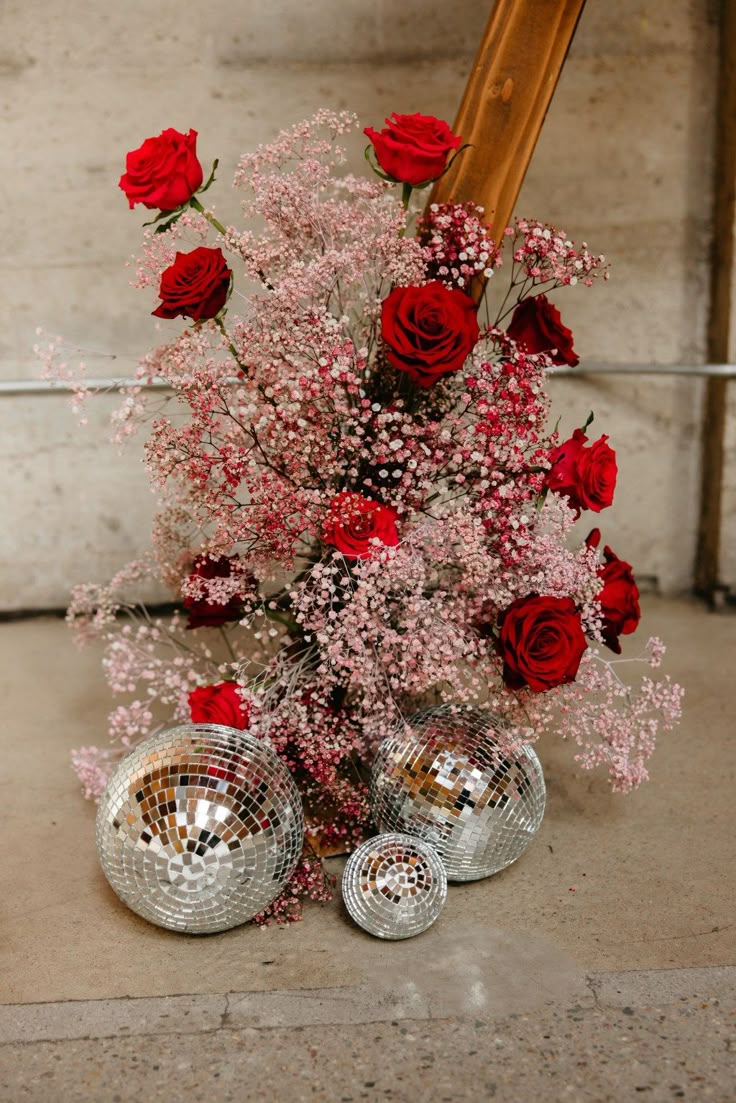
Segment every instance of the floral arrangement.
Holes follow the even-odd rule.
[[[572,335],[547,295],[609,275],[605,259],[536,220],[493,229],[473,203],[434,204],[415,215],[414,195],[442,175],[463,144],[446,123],[426,115],[393,115],[382,130],[366,129],[374,179],[336,174],[344,157],[339,138],[358,124],[353,116],[323,111],[240,160],[233,184],[243,193],[244,226],[224,226],[202,200],[216,173],[205,182],[194,133],[168,129],[129,154],[120,185],[130,203],[158,212],[147,228],[136,283],[156,295],[166,341],[144,358],[114,420],[117,441],[147,424],[146,464],[163,497],[148,558],[125,567],[109,584],[77,587],[67,616],[80,640],[105,640],[104,668],[111,690],[125,700],[110,713],[111,747],[77,749],[73,760],[88,798],[100,795],[115,757],[164,725],[191,720],[228,724],[266,738],[293,771],[304,797],[309,843],[292,883],[260,920],[299,918],[302,898],[326,899],[331,891],[320,857],[352,848],[370,828],[365,772],[378,742],[427,701],[480,702],[503,723],[513,746],[555,729],[574,744],[581,766],[607,768],[614,790],[627,792],[645,779],[657,732],[677,722],[682,691],[667,678],[624,681],[619,672],[620,639],[639,626],[639,596],[631,566],[605,545],[597,527],[581,540],[573,528],[584,513],[599,514],[613,502],[618,465],[606,435],[589,440],[590,418],[566,440],[547,428],[546,376],[553,364],[577,365]],[[177,603],[172,615],[153,615],[133,598],[149,575],[170,585]],[[650,638],[640,659],[657,668],[665,649]],[[66,371],[53,344],[42,351],[50,373]],[[487,288],[506,274],[505,288],[493,313]],[[167,395],[142,388],[153,379],[168,385]]]

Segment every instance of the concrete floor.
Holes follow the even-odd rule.
[[[429,932],[406,943],[382,943],[353,928],[339,903],[309,910],[300,926],[262,931],[247,927],[209,937],[182,937],[150,926],[120,905],[98,870],[93,841],[94,808],[82,801],[67,759],[70,746],[103,740],[107,699],[95,650],[74,651],[62,623],[49,620],[0,625],[0,680],[7,719],[4,749],[6,804],[5,893],[0,903],[0,1100],[231,1100],[485,1099],[513,1094],[517,1100],[736,1099],[736,931],[732,801],[734,772],[731,676],[736,617],[708,613],[696,604],[648,599],[642,631],[666,638],[666,671],[687,686],[684,724],[660,743],[649,784],[628,797],[610,795],[604,779],[577,770],[563,741],[540,746],[550,801],[536,842],[516,865],[488,881],[452,887],[444,914]]]

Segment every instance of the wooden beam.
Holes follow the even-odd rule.
[[[712,251],[707,356],[709,361],[733,362],[734,345],[735,259],[734,239],[736,232],[736,0],[721,0],[720,53],[715,138],[715,165],[712,222],[713,242]],[[695,590],[714,603],[724,589],[720,575],[721,524],[726,406],[728,379],[710,377],[707,381],[702,424],[700,510],[695,567]]]
[[[459,155],[448,173],[434,187],[429,202],[473,201],[483,206],[488,220],[499,231],[509,222],[585,0],[496,0],[454,124],[454,131],[473,147]]]

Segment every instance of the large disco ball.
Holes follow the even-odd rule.
[[[540,826],[545,806],[545,786],[541,766],[535,752],[526,744],[515,756],[500,752],[498,738],[502,728],[489,713],[470,707],[442,705],[417,714],[380,745],[372,768],[371,785],[371,809],[379,831],[408,833],[432,844],[440,856],[451,881],[467,881],[486,877],[508,866],[525,851]]]
[[[302,853],[304,826],[301,800],[292,776],[272,750],[247,732],[213,724],[191,724],[164,731],[142,742],[117,765],[99,802],[96,831],[97,847],[104,874],[119,897],[136,913],[155,924],[178,931],[207,934],[245,923],[264,909],[286,885]]]

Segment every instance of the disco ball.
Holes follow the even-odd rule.
[[[450,881],[467,881],[486,877],[508,866],[525,851],[540,826],[545,806],[545,785],[541,766],[535,752],[527,744],[515,755],[500,752],[498,739],[503,727],[487,713],[475,708],[442,705],[417,714],[380,745],[371,772],[371,806],[374,820],[380,831],[405,832],[432,844],[441,858]]]
[[[363,929],[380,938],[395,940],[411,937],[427,929],[439,915],[447,897],[447,875],[440,859],[432,846],[406,834],[384,834],[368,840],[355,850],[346,864],[342,882],[343,899],[350,916]]]
[[[116,766],[98,806],[96,834],[97,848],[104,873],[116,893],[133,911],[155,924],[178,931],[207,934],[245,923],[264,909],[286,885],[301,855],[304,829],[301,800],[292,776],[272,750],[247,732],[212,724],[191,724],[164,731],[142,742]]]

